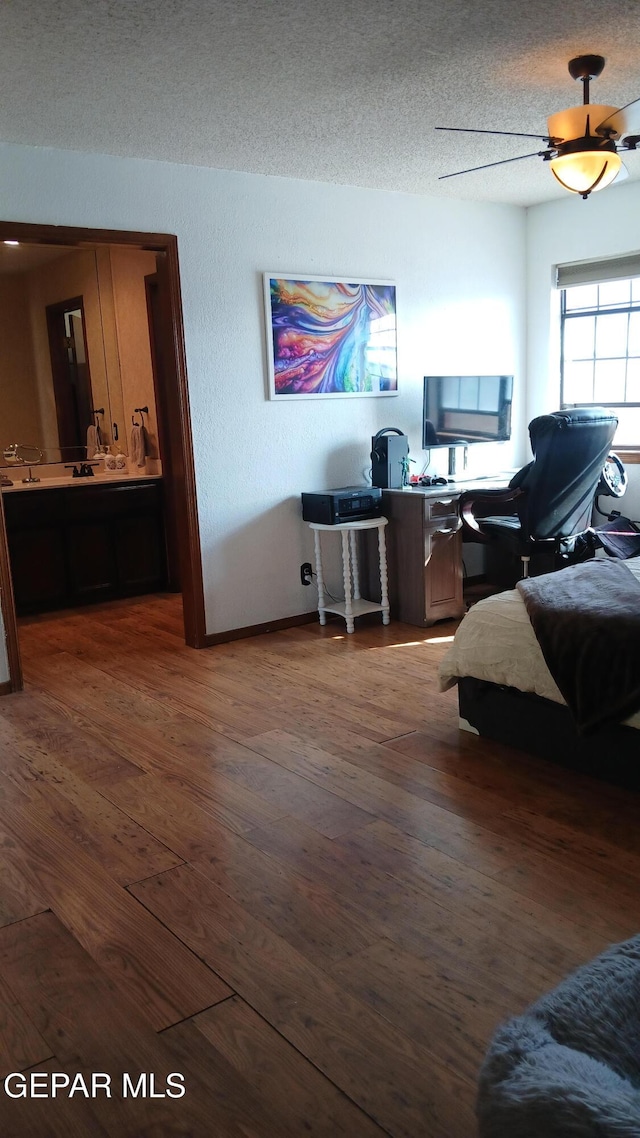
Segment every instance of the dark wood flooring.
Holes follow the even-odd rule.
[[[205,1136],[215,1138],[466,1138],[475,1132],[473,1106],[478,1066],[494,1027],[608,944],[638,932],[640,901],[640,841],[636,797],[459,732],[455,693],[437,694],[435,670],[454,628],[367,624],[347,638],[341,622],[303,627],[196,652],[184,646],[176,597],[156,597],[30,620],[20,626],[26,691],[0,699],[0,1057],[3,1072],[37,1072],[35,1090],[51,1096],[51,1074],[59,1075],[57,1096],[10,1099],[0,1081],[0,1122],[3,1136]],[[110,1077],[111,1096],[84,1097],[80,1080],[71,1099],[62,1076],[83,1075],[90,1093],[92,1071]],[[147,1097],[122,1096],[125,1073],[135,1087],[143,1073]]]

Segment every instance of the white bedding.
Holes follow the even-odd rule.
[[[519,592],[513,590],[491,596],[473,605],[459,627],[452,645],[442,661],[439,670],[439,683],[442,692],[455,684],[458,677],[468,676],[528,692],[559,703],[565,702],[548,669]],[[640,582],[640,556],[622,562]],[[640,729],[640,711],[625,722],[629,725]]]

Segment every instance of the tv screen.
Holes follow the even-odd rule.
[[[439,446],[452,446],[480,442],[495,442],[508,440],[511,435],[511,415],[513,376],[428,376],[424,378],[423,422],[423,450]]]

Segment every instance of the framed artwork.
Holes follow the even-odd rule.
[[[269,395],[271,399],[329,398],[396,395],[398,391],[396,316],[396,287],[391,282],[343,280],[305,275],[296,276],[264,273],[264,281],[269,381]]]

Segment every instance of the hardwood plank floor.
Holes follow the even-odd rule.
[[[222,1138],[471,1138],[477,1070],[494,1027],[607,945],[636,932],[640,921],[640,844],[637,797],[459,732],[455,692],[438,694],[435,670],[454,628],[447,623],[430,630],[365,622],[348,638],[340,622],[302,627],[195,652],[183,645],[178,598],[160,595],[26,620],[20,625],[26,692],[0,698],[0,1057],[2,1070],[90,1080],[92,1070],[110,1076],[112,1095],[10,1099],[0,1082],[2,1133],[22,1138],[186,1135]],[[147,1097],[121,1094],[125,1071],[135,1084],[144,1072]],[[185,1097],[166,1095],[168,1074],[184,1075]]]

